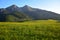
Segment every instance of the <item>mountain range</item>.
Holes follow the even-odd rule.
[[[15,5],[11,5],[11,6],[4,8],[0,8],[0,22],[7,22],[5,21],[12,22],[16,22],[17,20],[17,22],[21,21],[34,20],[46,20],[51,19],[56,20],[60,20],[60,14],[53,12],[40,9],[36,8],[33,8],[27,5],[23,6],[24,7],[19,7]]]

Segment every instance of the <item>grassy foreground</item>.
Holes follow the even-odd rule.
[[[47,21],[43,21],[37,20],[39,21],[35,21],[21,22],[0,22],[0,40],[60,40],[60,23],[57,22],[52,20]]]

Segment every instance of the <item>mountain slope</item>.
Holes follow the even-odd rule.
[[[56,20],[60,20],[60,14],[58,14],[53,12],[40,9],[29,7],[31,6],[26,5],[23,7],[19,7],[15,5],[11,5],[13,6],[10,6],[6,8],[1,8],[0,11],[0,21],[18,21],[31,20],[46,20],[51,19]]]
[[[21,11],[28,15],[34,19],[43,19],[43,20],[47,19],[51,19],[60,20],[60,14],[59,14],[52,12],[48,11],[35,8],[29,7],[30,6],[25,6],[21,8]]]
[[[6,10],[5,10],[1,12],[0,13],[0,20],[1,22],[8,21],[14,21],[12,22],[17,21],[22,21],[29,20],[29,17],[23,13],[21,12],[16,11],[10,12]]]

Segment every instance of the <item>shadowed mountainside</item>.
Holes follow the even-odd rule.
[[[13,6],[10,6],[6,8],[0,8],[0,21],[18,21],[31,20],[46,20],[51,19],[56,20],[60,20],[60,14],[55,13],[53,12],[40,9],[29,7],[31,6],[26,5],[23,7],[19,7],[15,5],[11,5]]]

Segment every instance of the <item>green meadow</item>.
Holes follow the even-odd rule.
[[[36,21],[32,21],[22,22],[0,22],[0,40],[60,40],[60,23],[55,20],[36,20],[38,21],[34,20]]]

